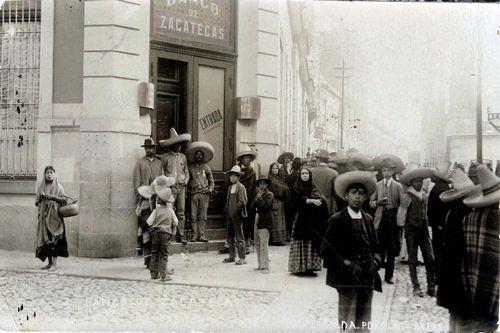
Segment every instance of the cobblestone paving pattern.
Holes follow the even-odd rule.
[[[274,292],[248,291],[224,288],[201,287],[134,281],[85,278],[39,273],[20,273],[5,271],[0,271],[1,318],[12,318],[11,323],[0,323],[0,329],[11,329],[13,324],[19,330],[95,331],[112,330],[144,331],[161,330],[183,330],[220,331],[228,329],[228,320],[232,321],[232,331],[240,331],[249,328],[238,326],[238,318],[243,318],[247,312],[255,312],[257,308],[264,310],[280,293]]]
[[[431,297],[426,294],[427,289],[425,269],[424,265],[419,265],[417,269],[420,286],[425,295],[424,297],[413,297],[413,289],[410,278],[408,265],[404,265],[400,263],[396,264],[395,275],[397,278],[397,288],[396,288],[389,318],[388,331],[393,332],[447,332],[449,324],[449,314],[447,309],[437,306],[435,297]]]

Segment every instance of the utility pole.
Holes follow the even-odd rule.
[[[342,67],[334,67],[335,70],[339,70],[343,71],[341,76],[337,76],[336,78],[342,79],[341,92],[341,105],[340,126],[340,148],[344,150],[344,142],[343,138],[344,126],[344,105],[345,83],[345,79],[350,78],[347,76],[345,76],[345,70],[349,70],[353,68],[345,67],[345,63],[343,58],[342,60]]]
[[[477,62],[476,89],[476,132],[477,154],[476,159],[479,164],[483,164],[483,154],[482,150],[483,146],[482,130],[482,86],[482,50],[482,39],[480,33],[478,33],[479,45],[478,49]]]

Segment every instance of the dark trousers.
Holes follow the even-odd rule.
[[[142,251],[144,258],[144,264],[149,266],[151,254],[151,241],[150,228],[147,224],[147,220],[151,213],[151,209],[147,209],[143,211],[142,210],[141,214],[138,219],[139,219],[139,224],[142,230],[142,235],[140,241],[142,245]]]
[[[170,242],[172,238],[172,235],[166,232],[158,230],[154,230],[152,234],[151,258],[150,265],[150,270],[151,276],[155,276],[160,275],[160,277],[165,277],[167,268],[168,256],[168,247]]]
[[[245,242],[244,238],[242,218],[237,214],[228,214],[226,218],[227,231],[227,235],[229,254],[230,258],[235,258],[236,254],[236,248],[237,246],[238,255],[240,259],[245,259],[246,250],[245,249]]]
[[[399,254],[400,240],[400,229],[397,225],[397,221],[396,219],[397,213],[397,209],[384,210],[381,220],[378,233],[380,245],[382,249],[382,263],[385,259],[385,280],[393,279],[395,258]]]
[[[432,246],[428,230],[427,228],[422,229],[409,226],[406,228],[405,232],[408,254],[408,262],[411,280],[414,288],[420,287],[417,276],[418,252],[418,247],[420,247],[423,257],[426,271],[427,283],[427,288],[434,288],[435,284],[435,277],[434,272],[435,264]]]
[[[444,244],[444,230],[437,227],[433,227],[432,230],[432,247],[434,255],[435,263],[435,271],[436,277],[439,276],[440,272],[440,268],[441,262],[442,252]]]
[[[338,320],[341,333],[342,332],[369,332],[371,325],[371,309],[373,293],[373,288],[361,288],[338,288],[339,298],[339,305]]]

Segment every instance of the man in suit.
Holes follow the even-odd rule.
[[[375,210],[374,225],[378,233],[378,237],[382,250],[382,261],[387,258],[385,265],[385,281],[389,284],[393,284],[393,278],[395,258],[399,254],[400,248],[400,240],[401,228],[397,226],[397,212],[402,197],[404,193],[402,185],[394,179],[395,172],[403,163],[395,156],[388,156],[379,163],[375,163],[375,167],[382,171],[383,179],[377,183],[377,187],[375,193],[371,196],[370,205]]]
[[[382,291],[380,278],[377,272],[380,262],[379,247],[377,237],[371,216],[365,213],[362,209],[363,202],[367,200],[376,189],[376,179],[370,172],[362,171],[350,171],[337,177],[334,190],[347,202],[348,206],[336,213],[329,219],[329,223],[319,255],[324,259],[324,263],[328,270],[326,284],[337,289],[339,296],[339,311],[338,320],[342,331],[369,332],[371,327],[371,309],[373,290]]]
[[[311,169],[313,177],[313,181],[317,186],[326,199],[329,215],[333,214],[336,210],[336,206],[334,185],[335,179],[338,175],[336,171],[328,167],[329,153],[325,150],[320,150],[316,156],[319,161],[319,165]]]

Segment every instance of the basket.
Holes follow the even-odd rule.
[[[67,198],[71,201],[67,201],[66,205],[59,207],[58,212],[61,217],[70,217],[78,215],[79,212],[79,208],[78,201],[69,197],[65,196]]]

